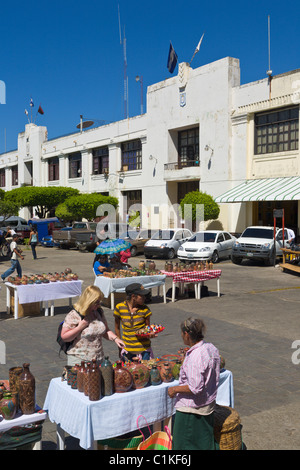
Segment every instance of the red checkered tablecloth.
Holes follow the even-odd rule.
[[[221,275],[222,271],[220,270],[208,270],[204,271],[196,271],[178,272],[174,272],[162,271],[160,272],[168,277],[172,277],[174,283],[179,282],[198,282],[207,281],[211,279],[219,278]]]

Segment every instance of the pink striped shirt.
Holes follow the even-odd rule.
[[[218,349],[212,343],[207,343],[202,340],[194,345],[188,350],[180,371],[179,381],[179,385],[188,385],[193,395],[180,393],[176,395],[175,408],[186,407],[196,408],[205,406],[215,401],[217,393],[217,388],[219,383],[220,369],[220,358]]]

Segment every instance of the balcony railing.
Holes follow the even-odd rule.
[[[198,160],[184,160],[186,161],[182,161],[172,162],[164,164],[164,170],[179,170],[184,168],[191,167],[200,166],[200,161]]]

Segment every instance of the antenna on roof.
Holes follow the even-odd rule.
[[[125,25],[124,28],[124,34],[123,39],[122,41],[121,28],[120,14],[119,3],[118,5],[118,10],[119,28],[120,42],[121,46],[123,43],[123,53],[124,61],[123,65],[124,71],[124,117],[128,119],[128,85],[127,66],[127,61],[126,46]]]
[[[270,62],[270,15],[268,15],[268,68],[267,72],[266,72],[268,76],[269,92],[269,99],[271,99],[271,88],[272,72]]]

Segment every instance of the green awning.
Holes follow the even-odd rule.
[[[247,180],[243,183],[215,198],[215,202],[220,203],[236,202],[259,201],[267,201],[300,200],[300,176],[291,177],[271,178]]]

